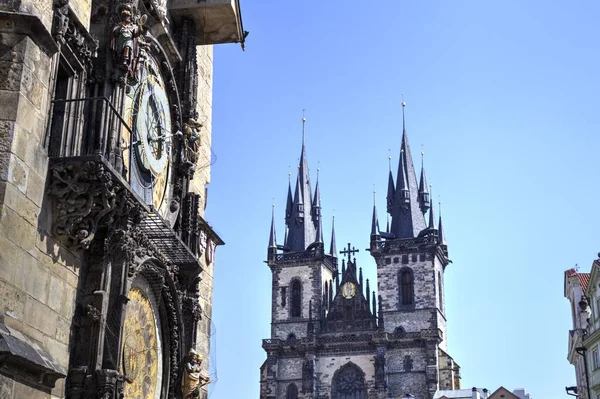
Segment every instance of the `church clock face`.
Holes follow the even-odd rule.
[[[126,144],[133,143],[130,151],[126,151],[124,155],[125,162],[129,164],[129,175],[132,188],[142,196],[148,205],[153,205],[163,217],[168,211],[169,198],[172,190],[171,183],[171,162],[173,149],[172,143],[172,125],[169,102],[163,79],[155,61],[150,56],[141,69],[139,83],[133,86],[126,100],[126,118],[133,131],[133,140],[128,132],[123,131],[123,140]]]
[[[140,288],[133,288],[128,295],[130,300],[127,305],[123,334],[122,372],[126,377],[127,381],[124,392],[126,398],[152,399],[160,397],[161,370],[160,343],[155,315],[152,304]]]
[[[346,282],[342,287],[342,294],[344,298],[349,299],[353,298],[356,292],[356,288],[354,284],[350,282]]]

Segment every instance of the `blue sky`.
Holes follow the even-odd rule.
[[[574,372],[566,359],[570,315],[568,303],[563,296],[563,271],[577,264],[586,272],[599,249],[597,229],[600,219],[596,202],[599,196],[597,152],[600,147],[599,53],[598,48],[600,3],[593,1],[427,1],[383,0],[376,2],[241,0],[245,29],[250,30],[245,53],[235,45],[215,46],[213,113],[213,149],[215,156],[206,217],[228,244],[218,249],[216,257],[214,312],[217,377],[210,399],[258,398],[259,368],[265,358],[260,341],[270,335],[270,274],[265,261],[272,201],[276,204],[278,238],[283,239],[283,214],[289,169],[294,180],[300,151],[302,108],[306,109],[306,142],[312,181],[319,167],[326,240],[329,246],[330,219],[335,209],[338,246],[350,242],[362,250],[357,259],[371,281],[375,281],[375,263],[364,249],[368,246],[373,186],[377,192],[380,222],[384,217],[389,149],[397,166],[401,132],[401,93],[405,93],[407,128],[415,161],[424,150],[425,164],[435,201],[442,200],[445,232],[453,262],[445,271],[449,352],[462,367],[462,387],[524,387],[536,398],[566,398],[564,387],[575,383]]]

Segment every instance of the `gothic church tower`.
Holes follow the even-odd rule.
[[[431,399],[438,389],[458,389],[460,384],[459,368],[447,353],[443,285],[443,272],[449,261],[440,217],[435,227],[431,200],[423,167],[418,184],[405,129],[403,130],[398,171],[395,182],[391,170],[388,179],[387,207],[392,223],[386,230],[380,232],[377,211],[374,205],[369,249],[377,265],[377,297],[353,257],[356,250],[350,245],[340,253],[348,256],[338,263],[334,228],[328,253],[324,251],[320,194],[318,183],[312,196],[304,138],[294,193],[289,183],[285,216],[286,228],[283,244],[278,245],[273,211],[267,258],[267,262],[272,272],[272,320],[271,337],[262,341],[268,357],[261,368],[260,399],[291,399],[304,398],[335,399],[400,398],[410,394],[417,399]]]

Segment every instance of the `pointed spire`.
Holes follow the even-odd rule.
[[[446,240],[443,231],[442,221],[441,206],[441,202],[439,202],[439,215],[438,230],[438,234],[439,240],[441,244],[446,245]]]
[[[376,193],[374,189],[373,194],[373,209],[372,222],[371,237],[375,239],[380,236],[380,231],[378,221],[378,217],[376,207],[376,202],[375,195]]]
[[[430,193],[428,192],[427,181],[425,173],[424,164],[424,152],[421,152],[422,163],[421,168],[421,173],[419,185],[419,192],[418,197],[420,208],[424,215],[430,207]]]
[[[360,267],[359,270],[359,286],[362,292],[363,282],[363,276],[362,267]]]
[[[286,205],[285,216],[286,224],[289,224],[292,216],[294,202],[293,200],[291,186],[291,173],[288,172],[288,189]]]
[[[389,171],[388,184],[386,200],[387,200],[387,212],[391,214],[393,210],[394,201],[395,193],[395,187],[391,166],[391,161],[392,157],[388,155]]]
[[[399,162],[395,188],[393,205],[391,208],[391,224],[389,234],[397,239],[411,238],[418,237],[419,233],[427,228],[424,215],[419,206],[419,188],[406,132],[405,113],[406,102],[402,101],[403,123],[403,129]]]
[[[429,210],[429,223],[428,228],[431,230],[435,229],[434,222],[434,209],[432,204],[432,200],[430,197]]]
[[[317,226],[313,219],[312,210],[307,208],[311,206],[312,202],[311,190],[305,144],[305,131],[304,126],[306,120],[303,115],[302,121],[303,127],[302,147],[298,167],[298,173],[294,195],[291,216],[288,225],[289,229],[288,238],[288,246],[291,251],[305,251],[309,245],[315,242]]]
[[[330,249],[330,255],[335,258],[337,258],[336,238],[335,235],[335,216],[333,216],[332,221],[332,231]]]
[[[367,310],[370,310],[370,294],[369,296],[370,290],[369,280],[367,277],[366,282],[366,288],[365,293],[367,304]]]
[[[376,300],[375,291],[372,291],[372,313],[375,317],[377,315],[376,308]]]
[[[277,247],[275,227],[275,223],[274,210],[275,205],[273,202],[272,207],[272,218],[270,232],[268,249],[267,254],[267,262],[275,261],[277,256]]]
[[[272,217],[270,233],[269,244],[269,248],[276,248],[277,246],[276,240],[275,223],[275,219],[274,212],[275,204],[272,204]]]

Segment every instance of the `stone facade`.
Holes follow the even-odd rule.
[[[165,342],[158,352],[161,359],[160,381],[172,381],[157,388],[165,394],[178,391],[178,366],[184,362],[187,349],[194,345],[203,357],[203,375],[208,375],[210,352],[214,258],[215,246],[223,243],[203,218],[207,202],[205,186],[210,182],[212,85],[212,43],[195,46],[196,27],[180,18],[169,20],[168,14],[161,14],[159,0],[148,9],[139,2],[93,0],[30,0],[0,3],[0,100],[0,344],[10,347],[0,368],[0,398],[82,398],[90,390],[115,395],[130,383],[121,363],[123,320],[114,316],[126,314],[128,289],[148,280],[145,290],[154,290],[155,316]],[[148,48],[144,56],[154,57],[178,74],[171,83],[180,87],[181,107],[173,85],[169,97],[174,124],[165,128],[173,134],[193,117],[199,123],[197,152],[193,167],[184,169],[190,155],[186,153],[173,164],[173,199],[178,202],[162,221],[156,211],[132,192],[123,147],[110,131],[121,128],[117,116],[123,100],[133,86],[133,75],[114,66],[114,31],[123,5],[129,3],[145,37],[135,42]],[[98,103],[108,104],[116,110],[101,121]],[[152,234],[157,228],[172,241],[165,248]],[[79,218],[68,216],[85,208],[82,197],[92,204]],[[174,135],[172,147],[183,146],[183,138]],[[206,7],[203,17],[221,18]],[[106,140],[107,145],[95,151],[96,140]],[[225,22],[242,27],[239,19]],[[182,81],[197,82],[188,88]],[[140,51],[134,43],[128,51]],[[105,69],[115,73],[104,77]],[[88,98],[107,98],[91,102]],[[205,386],[201,397],[207,397]],[[64,230],[70,226],[80,230]]]
[[[318,184],[312,197],[305,147],[303,143],[295,192],[289,188],[285,217],[287,227],[284,242],[278,245],[275,233],[275,220],[273,215],[266,261],[272,271],[272,290],[271,337],[262,341],[267,358],[261,368],[260,399],[366,399],[401,398],[409,394],[418,399],[432,399],[438,389],[460,389],[460,369],[447,351],[446,320],[443,276],[449,260],[440,217],[437,228],[433,224],[433,210],[429,211],[429,227],[425,227],[424,214],[431,208],[423,170],[419,187],[417,185],[407,140],[404,134],[396,186],[391,175],[388,196],[388,210],[392,216],[392,231],[380,232],[377,213],[374,207],[369,250],[377,266],[377,297],[352,256],[357,251],[349,245],[341,252],[348,257],[339,260],[333,230],[330,251],[325,253],[322,235],[322,219]]]

